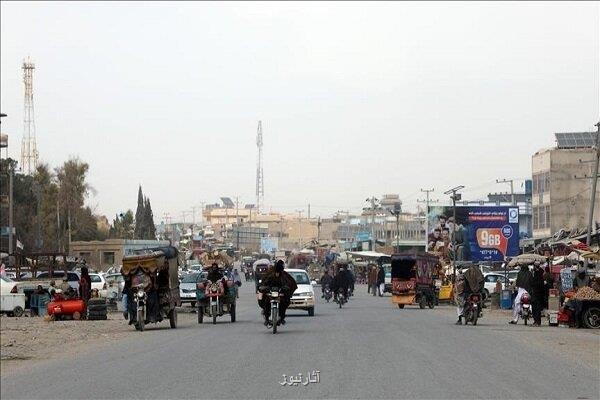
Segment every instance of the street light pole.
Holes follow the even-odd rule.
[[[443,194],[451,194],[451,197],[453,205],[453,215],[454,223],[451,240],[452,240],[452,256],[453,278],[453,282],[456,282],[456,234],[455,236],[456,228],[456,201],[461,199],[461,194],[457,192],[465,188],[461,185],[448,190]]]
[[[511,199],[512,205],[516,205],[516,200],[514,190],[514,180],[512,179],[501,179],[503,180],[496,179],[496,183],[510,183],[511,193]]]
[[[591,236],[593,221],[593,217],[596,198],[596,193],[598,177],[600,156],[600,122],[596,123],[597,131],[595,143],[595,147],[596,155],[593,169],[591,179],[592,179],[591,194],[590,205],[588,217],[588,223],[586,239],[586,243],[588,247],[591,251]],[[587,268],[589,259],[585,257],[585,267]]]
[[[394,209],[389,212],[396,217],[396,253],[400,253],[399,232],[399,217],[401,213],[401,204],[398,202],[394,204]]]

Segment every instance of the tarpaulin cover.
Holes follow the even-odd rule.
[[[140,268],[149,273],[155,274],[158,269],[165,268],[165,257],[163,252],[157,251],[149,254],[125,256],[123,259],[123,263],[121,271],[123,275],[129,275],[136,271],[139,267]]]

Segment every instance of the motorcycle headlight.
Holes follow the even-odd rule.
[[[137,294],[138,298],[140,298],[144,297],[145,293],[144,291],[140,289],[141,290],[138,290]]]
[[[271,297],[279,297],[279,292],[277,292],[273,291],[272,293],[271,291]]]

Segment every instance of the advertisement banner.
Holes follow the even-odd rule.
[[[261,253],[273,253],[278,250],[278,238],[266,237],[262,237],[261,240]]]
[[[442,206],[430,206],[428,210],[428,251],[436,252],[446,259],[452,259],[452,235],[455,230],[456,252],[456,261],[501,261],[508,257],[519,255],[519,212],[518,207],[495,206],[456,206],[456,221],[453,221],[453,208]]]

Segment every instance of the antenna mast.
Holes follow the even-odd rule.
[[[256,175],[256,203],[257,213],[259,213],[264,201],[264,181],[262,159],[263,142],[262,129],[262,124],[260,120],[258,123],[257,137],[256,142],[258,150],[257,168]]]
[[[24,98],[24,131],[22,140],[21,159],[21,167],[24,174],[31,175],[36,171],[38,162],[38,154],[36,142],[36,137],[34,115],[33,88],[33,71],[36,65],[28,58],[23,63],[22,67],[23,71],[23,77],[25,89]]]

